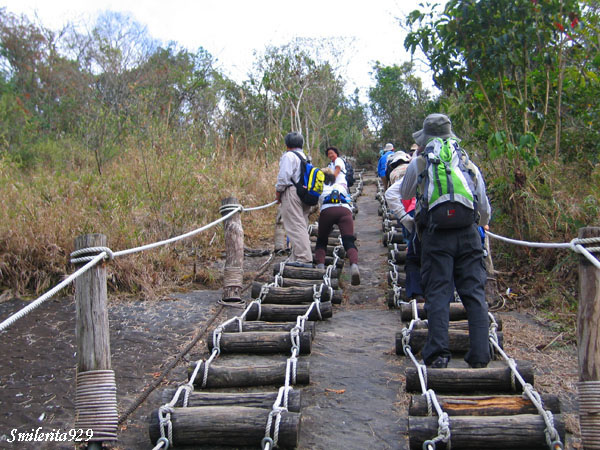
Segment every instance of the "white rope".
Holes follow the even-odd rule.
[[[585,256],[596,268],[600,269],[600,262],[589,250],[584,248],[581,244],[590,244],[600,242],[600,237],[594,238],[576,238],[568,243],[540,243],[518,240],[507,238],[488,231],[485,233],[494,238],[507,243],[535,248],[547,248],[570,249]],[[589,249],[596,252],[596,247]]]
[[[2,331],[15,322],[20,319],[39,306],[84,273],[90,269],[107,256],[106,252],[102,252],[85,265],[72,274],[59,284],[27,306],[3,321],[0,325],[0,331]]]

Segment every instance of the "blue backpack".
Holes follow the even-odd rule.
[[[319,198],[323,191],[325,175],[320,169],[315,167],[309,162],[304,159],[299,153],[292,151],[301,161],[301,170],[299,180],[295,183],[297,194],[305,205],[313,206],[318,204]]]

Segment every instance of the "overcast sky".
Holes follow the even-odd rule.
[[[344,48],[345,56],[341,63],[347,62],[347,70],[342,74],[349,84],[349,90],[360,87],[363,101],[366,97],[366,89],[373,84],[370,74],[375,60],[385,65],[400,64],[411,59],[403,45],[405,33],[398,21],[415,8],[418,2],[409,0],[306,0],[294,2],[285,0],[79,0],[0,0],[0,7],[6,7],[9,12],[26,14],[32,21],[36,15],[44,26],[56,30],[69,21],[91,21],[100,11],[109,10],[131,14],[135,20],[146,26],[151,36],[164,42],[175,41],[193,52],[202,46],[218,60],[218,67],[238,82],[244,80],[254,60],[253,51],[263,52],[267,45],[282,45],[297,37],[323,38],[338,37],[349,38]],[[422,77],[426,86],[431,87],[430,75],[423,72]]]

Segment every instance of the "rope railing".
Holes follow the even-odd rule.
[[[241,205],[222,205],[230,208],[229,212],[222,217],[210,223],[199,228],[178,236],[146,245],[114,252],[106,247],[92,247],[77,250],[71,253],[71,263],[76,264],[87,263],[56,286],[25,307],[10,316],[0,323],[0,332],[4,331],[8,327],[31,312],[93,267],[104,259],[112,260],[116,257],[123,256],[152,249],[194,236],[199,233],[211,228],[228,219],[238,212],[253,211],[267,208],[276,204],[278,202],[274,201],[267,204],[255,207],[245,208]]]
[[[596,247],[583,247],[586,245],[600,243],[600,237],[590,238],[575,238],[568,243],[542,243],[517,240],[498,235],[489,231],[485,231],[489,236],[501,241],[512,244],[534,248],[546,248],[569,249],[584,256],[598,269],[600,269],[600,262],[592,253],[600,252],[600,246]]]

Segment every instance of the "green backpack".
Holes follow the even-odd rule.
[[[465,151],[460,147],[455,139],[449,139],[433,138],[420,156],[419,167],[424,167],[419,175],[417,185],[417,203],[420,207],[417,214],[419,223],[423,226],[444,229],[462,228],[478,222],[476,187],[477,183],[476,170]]]

